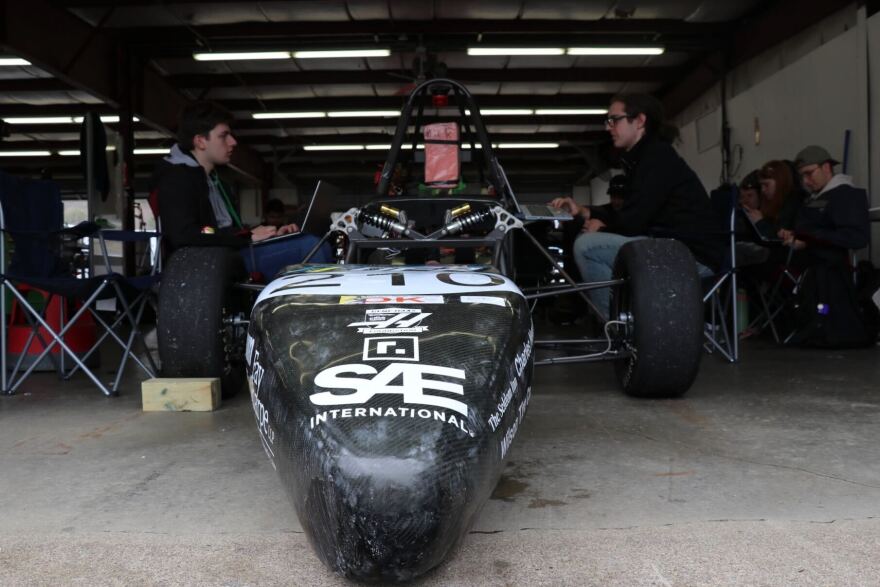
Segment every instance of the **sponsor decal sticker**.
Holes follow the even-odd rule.
[[[252,335],[248,332],[246,339],[246,343],[245,356],[247,365],[250,366],[252,363],[252,356],[254,348],[254,339]]]
[[[339,300],[339,304],[344,305],[368,305],[391,304],[445,304],[444,297],[439,295],[379,295],[375,296],[340,296]]]
[[[354,406],[367,404],[374,396],[386,394],[401,396],[404,404],[424,407],[363,407],[332,409],[321,412],[310,418],[310,427],[315,428],[330,419],[370,417],[405,417],[435,420],[454,426],[471,436],[465,425],[469,410],[467,404],[456,399],[426,392],[442,392],[463,396],[464,390],[462,384],[429,378],[433,376],[462,381],[467,377],[462,369],[412,363],[392,362],[380,371],[371,365],[363,364],[342,364],[323,370],[315,378],[315,387],[330,390],[315,393],[310,396],[311,402],[318,406]],[[416,345],[415,337],[374,339],[376,352],[381,348],[383,353],[389,354],[395,352],[404,339],[413,339]],[[391,343],[383,347],[382,342]],[[365,356],[369,348],[365,345]]]
[[[252,368],[249,380],[249,384],[252,406],[257,424],[259,433],[264,449],[269,457],[274,468],[274,448],[275,432],[270,423],[270,415],[268,410],[259,398],[259,391],[262,380],[265,374],[265,370],[260,363],[260,355],[259,351],[254,351],[251,364]],[[250,353],[246,356],[250,357]]]
[[[495,296],[474,296],[462,295],[460,299],[462,303],[473,304],[488,304],[502,307],[506,307],[507,303],[504,298]]]
[[[513,371],[510,384],[507,389],[502,395],[494,411],[489,417],[487,422],[494,433],[501,424],[503,418],[515,395],[524,371],[527,365],[533,349],[534,339],[534,328],[532,327],[520,350],[514,358],[513,365]]]
[[[423,313],[420,308],[380,308],[380,309],[367,309],[364,321],[349,323],[348,327],[358,327],[358,333],[381,334],[408,333],[418,333],[427,331],[429,327],[419,324],[432,313]]]
[[[531,396],[531,387],[528,387],[524,397],[518,406],[516,416],[510,427],[505,432],[501,439],[500,446],[501,458],[504,459],[518,430],[518,428],[523,418]]]
[[[419,361],[419,344],[418,337],[365,337],[362,357],[364,361],[390,360],[401,361]]]

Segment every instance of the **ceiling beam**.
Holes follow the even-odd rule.
[[[582,157],[575,149],[566,149],[561,147],[557,149],[495,149],[495,153],[501,162],[515,160],[541,161],[545,163],[578,162],[584,161]],[[387,151],[357,151],[355,152],[299,152],[294,156],[286,157],[282,165],[294,165],[306,163],[330,163],[335,162],[342,163],[353,160],[376,161],[385,161],[388,155]],[[469,163],[462,163],[463,167],[468,167]],[[423,163],[415,163],[421,167]]]
[[[367,110],[393,108],[401,108],[406,101],[407,96],[380,96],[363,96],[325,97],[314,98],[248,100],[230,99],[219,100],[225,107],[233,111],[269,112],[298,111]],[[606,108],[612,96],[610,93],[586,93],[582,94],[566,94],[544,95],[535,94],[497,95],[477,94],[473,96],[478,105],[482,108],[540,107],[545,108]]]
[[[276,150],[297,149],[304,145],[315,145],[338,144],[342,142],[356,144],[379,144],[390,143],[393,135],[389,133],[364,133],[358,132],[354,134],[324,135],[301,135],[286,137],[271,135],[247,135],[238,137],[239,144],[262,149],[272,148]],[[558,142],[565,145],[584,145],[593,144],[609,139],[606,131],[568,132],[560,132],[554,131],[533,133],[492,133],[491,138],[494,143],[539,142]],[[32,140],[0,141],[0,150],[5,151],[36,150],[47,150],[54,151],[79,149],[78,137],[67,140],[56,139],[48,140]],[[140,139],[136,140],[136,148],[169,148],[174,139]],[[406,139],[411,141],[411,134]]]
[[[23,2],[12,0],[0,0],[0,49],[24,58],[70,87],[81,89],[108,103],[118,106],[118,91],[116,80],[118,46],[112,38],[93,29],[71,13],[44,0],[30,0]],[[36,86],[38,80],[28,80]],[[4,91],[9,88],[4,84]]]
[[[235,112],[262,112],[302,111],[363,110],[401,108],[406,100],[406,96],[364,96],[331,97],[290,99],[226,99],[215,100],[229,110]],[[610,93],[589,93],[585,94],[567,94],[545,95],[526,94],[516,95],[474,95],[475,100],[481,108],[504,108],[521,107],[544,108],[606,108],[612,96]],[[102,115],[116,113],[115,109],[105,104],[87,104],[73,102],[64,104],[2,104],[2,117],[57,116],[67,115],[78,116],[92,111]],[[0,92],[4,87],[0,81]]]
[[[55,78],[27,78],[25,79],[0,79],[0,93],[25,92],[60,92],[76,90],[77,88],[68,83]]]
[[[90,26],[66,10],[46,0],[0,0],[0,49],[26,59],[36,66],[69,85],[87,92],[114,108],[121,107],[124,88],[120,87],[123,71],[120,64],[126,61],[123,47],[111,36]],[[156,72],[142,66],[131,67],[131,94],[135,100],[134,113],[155,128],[167,132],[176,127],[177,113],[188,100]],[[235,161],[241,172],[258,182],[262,181],[265,174],[264,167],[258,156],[246,149],[239,149]],[[4,85],[0,85],[0,91],[8,91]]]
[[[836,12],[852,4],[851,0],[825,0],[821,2],[802,2],[798,0],[778,0],[763,6],[759,12],[749,18],[741,19],[737,28],[732,31],[729,44],[725,49],[710,52],[665,92],[662,98],[668,115],[673,116],[679,113],[719,82],[722,76],[739,65],[781,43]]]
[[[371,168],[361,169],[342,166],[336,163],[306,165],[288,164],[282,165],[280,169],[295,177],[302,177],[363,176],[369,175],[372,179]],[[514,166],[505,167],[505,173],[509,176],[555,175],[564,174],[582,176],[586,168],[586,163],[569,161],[562,165],[551,162],[540,162],[536,164],[525,163]],[[503,164],[504,156],[499,153],[499,158]]]
[[[397,126],[398,117],[378,118],[374,117],[362,118],[345,118],[338,118],[262,120],[250,119],[237,119],[232,127],[240,129],[320,128],[371,127],[385,128]],[[604,123],[604,115],[568,115],[558,116],[544,115],[540,116],[530,115],[497,115],[482,117],[484,125],[491,126],[527,125],[550,125],[554,126],[567,125],[600,125]],[[445,122],[459,122],[458,116],[434,116],[426,114],[423,119],[424,123]]]
[[[690,52],[717,48],[725,37],[725,33],[701,36],[688,36],[653,33],[632,34],[610,33],[557,32],[523,33],[515,32],[470,34],[451,31],[411,34],[396,34],[342,37],[335,35],[305,37],[301,35],[294,35],[283,38],[259,35],[230,38],[210,39],[190,34],[179,38],[176,34],[170,39],[159,37],[139,43],[131,38],[131,29],[111,29],[137,53],[156,59],[190,59],[198,46],[214,52],[276,50],[316,50],[334,48],[377,46],[389,49],[394,56],[410,63],[422,47],[432,54],[465,53],[467,48],[474,46],[498,46],[502,45],[552,47],[642,45],[651,46],[662,45],[667,53]],[[381,61],[373,59],[369,63],[374,64]]]
[[[24,134],[28,135],[41,134],[78,134],[81,128],[80,124],[7,124],[5,126],[11,134]],[[135,131],[152,131],[155,129],[143,122],[132,122]],[[120,125],[117,123],[109,123],[105,126],[117,131]]]
[[[382,118],[369,117],[367,118],[335,118],[260,120],[249,118],[237,119],[232,125],[234,130],[265,130],[300,129],[327,129],[353,127],[374,127],[378,129],[395,128],[397,124],[397,117]],[[586,116],[487,116],[483,118],[484,125],[495,126],[526,125],[530,126],[549,125],[553,126],[568,125],[580,126],[587,125],[602,125],[603,116],[588,115]],[[18,134],[58,134],[79,132],[79,125],[69,124],[17,124],[8,126],[10,132]],[[459,118],[452,116],[438,116],[424,115],[423,123],[446,122],[456,122]],[[150,130],[149,126],[142,122],[133,124],[137,131]],[[116,128],[117,124],[108,124],[112,128]]]
[[[411,82],[401,70],[327,70],[276,72],[197,74],[177,74],[166,78],[178,88],[198,89],[249,86],[285,86],[319,84],[392,84],[405,85]],[[542,83],[565,82],[666,82],[679,78],[684,72],[681,67],[590,67],[568,68],[450,69],[446,77],[463,83],[472,82],[527,82]]]
[[[459,19],[397,20],[390,18],[381,20],[257,22],[210,25],[198,25],[191,27],[128,27],[116,30],[131,42],[151,44],[160,38],[163,43],[193,42],[195,30],[201,38],[213,41],[242,39],[291,43],[321,36],[339,38],[351,43],[351,36],[362,35],[369,40],[376,35],[431,35],[443,30],[460,35],[515,34],[561,34],[674,35],[712,38],[722,34],[727,28],[724,23],[710,23],[688,22],[678,19],[600,19],[586,20],[564,19]]]

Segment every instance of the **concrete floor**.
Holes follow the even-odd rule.
[[[684,400],[638,402],[619,393],[609,364],[538,368],[530,409],[497,490],[457,552],[420,585],[880,585],[880,350],[822,352],[778,348],[750,341],[738,366],[707,356],[697,383]],[[61,384],[48,373],[28,382],[15,397],[0,397],[0,585],[343,585],[316,560],[260,444],[245,393],[213,413],[142,413],[137,381],[131,380],[119,398],[105,398],[83,378]]]

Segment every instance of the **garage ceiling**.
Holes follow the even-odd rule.
[[[236,114],[236,133],[243,146],[235,163],[247,178],[266,187],[286,181],[303,185],[321,176],[349,186],[369,187],[384,151],[311,151],[308,146],[389,144],[396,118],[369,115],[341,118],[254,119],[254,113],[399,110],[414,80],[442,72],[468,86],[482,109],[581,109],[606,107],[610,96],[620,92],[653,92],[664,100],[670,113],[677,112],[711,86],[725,67],[739,63],[848,4],[840,1],[813,3],[709,0],[599,1],[577,0],[346,0],[237,2],[66,0],[0,1],[0,57],[23,57],[33,65],[0,67],[0,117],[5,119],[83,115],[87,111],[124,117],[127,103],[139,122],[132,123],[136,149],[168,148],[177,109],[187,100],[213,99]],[[606,140],[601,115],[528,113],[485,116],[488,129],[495,143],[559,143],[555,149],[501,149],[498,155],[521,190],[564,190],[601,170],[602,145]],[[26,174],[49,173],[62,180],[79,174],[78,157],[57,154],[79,149],[79,127],[75,124],[5,123],[0,151],[49,151],[48,157],[0,157],[0,169]],[[660,55],[614,56],[553,55],[549,56],[473,56],[468,47],[562,48],[593,47],[663,47]],[[197,61],[194,53],[319,51],[388,48],[388,57]],[[159,155],[134,155],[140,188]]]

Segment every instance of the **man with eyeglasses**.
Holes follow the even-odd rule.
[[[788,342],[799,345],[832,348],[844,348],[875,345],[880,324],[880,318],[875,307],[866,298],[862,298],[856,288],[866,284],[854,284],[850,253],[868,245],[870,232],[867,192],[853,186],[852,178],[833,171],[838,162],[823,147],[812,145],[800,151],[795,158],[795,166],[806,190],[812,193],[798,213],[793,231],[779,231],[783,241],[794,250],[798,265],[805,269],[799,283],[795,308],[796,330],[789,337]]]
[[[812,145],[800,150],[795,159],[795,165],[805,189],[811,194],[800,213],[794,230],[783,230],[779,233],[785,244],[797,250],[809,249],[817,255],[830,260],[846,259],[847,251],[860,249],[868,245],[870,232],[867,195],[866,190],[854,187],[852,177],[841,173],[834,174],[834,166],[839,164],[822,146]]]
[[[672,144],[678,137],[678,129],[665,119],[662,104],[655,98],[646,94],[616,95],[611,101],[606,119],[606,127],[616,148],[621,150],[621,162],[626,178],[626,194],[620,209],[580,206],[570,197],[554,199],[549,205],[568,210],[573,216],[581,216],[584,220],[583,232],[574,242],[573,255],[583,281],[604,281],[611,278],[617,252],[626,242],[649,237],[674,238],[684,243],[695,256],[697,273],[706,278],[721,267],[724,242],[720,225],[705,190],[696,174],[678,154]],[[588,294],[603,318],[608,319],[610,288],[592,289]]]

